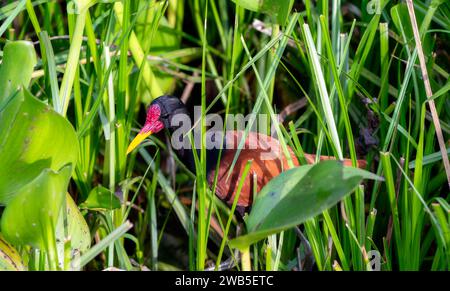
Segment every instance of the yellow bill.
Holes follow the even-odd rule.
[[[126,154],[128,155],[131,152],[146,138],[152,134],[152,131],[147,131],[149,132],[142,133],[138,133],[137,135],[128,146]]]

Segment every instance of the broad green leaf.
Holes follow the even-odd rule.
[[[3,53],[3,58],[0,70],[0,104],[21,87],[28,87],[34,67],[37,62],[35,51],[32,43],[25,41],[18,41],[14,42],[10,42],[5,45]]]
[[[50,169],[45,169],[32,181],[17,191],[6,207],[2,216],[1,225],[2,232],[5,238],[11,243],[15,245],[30,245],[38,248],[47,249],[48,244],[55,236],[55,232],[56,226],[66,194],[68,184],[71,174],[71,166],[67,165],[57,172]]]
[[[21,257],[15,248],[8,243],[4,238],[0,232],[0,271],[20,271],[25,270]]]
[[[90,209],[91,210],[110,210],[120,208],[121,203],[118,197],[113,194],[110,190],[100,185],[91,190],[86,201],[81,204],[80,208]]]
[[[90,230],[83,216],[80,212],[77,205],[76,205],[71,196],[67,193],[66,197],[68,230],[71,245],[71,249],[74,255],[78,253],[84,253],[89,249],[91,242]]]
[[[259,12],[271,15],[276,16],[278,23],[283,24],[285,23],[292,8],[294,2],[291,0],[231,0],[234,2],[247,9],[252,11]]]
[[[0,168],[3,172],[0,176],[0,204],[7,204],[16,191],[32,181],[45,169],[58,170],[69,163],[75,165],[78,154],[78,143],[75,132],[71,124],[48,106],[31,95],[28,91],[21,89],[15,96],[20,102],[16,104],[15,99],[0,112],[0,155]],[[11,113],[15,112],[11,121]],[[14,108],[17,104],[19,108]]]
[[[333,206],[356,188],[363,179],[380,179],[380,177],[361,169],[343,166],[339,161],[326,161],[313,165],[306,165],[288,170],[270,181],[260,192],[256,198],[251,212],[246,221],[248,234],[237,238],[230,242],[230,246],[241,248],[245,247],[270,235],[300,224]]]
[[[33,180],[45,169],[49,168],[55,171],[70,163],[75,165],[78,153],[76,134],[71,124],[61,116],[56,113],[48,106],[30,94],[25,88],[29,85],[34,67],[36,63],[36,56],[33,46],[29,41],[9,42],[5,47],[0,72],[0,165],[1,172],[0,179],[0,204],[7,204],[15,192]]]
[[[91,241],[90,230],[84,218],[69,193],[66,193],[66,208],[65,206],[66,215],[59,217],[56,228],[56,242],[58,253],[59,265],[61,269],[74,271],[81,270],[77,264],[77,259],[89,249]]]
[[[2,62],[0,66],[0,124],[2,125],[0,129],[0,152],[5,140],[5,136],[10,128],[10,124],[12,123],[23,100],[23,95],[19,88],[28,87],[31,80],[31,76],[35,65],[37,64],[36,55],[32,43],[24,41],[19,41],[17,42],[10,42],[5,45]],[[8,110],[3,110],[8,106]],[[16,62],[20,59],[20,63]],[[0,197],[2,191],[0,189]]]

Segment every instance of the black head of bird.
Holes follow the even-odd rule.
[[[153,134],[157,133],[165,128],[173,131],[171,119],[178,114],[184,114],[188,115],[188,112],[185,106],[180,99],[174,96],[166,95],[162,96],[157,98],[152,101],[147,110],[146,120],[143,127],[130,144],[127,150],[127,154],[134,150],[143,140]]]

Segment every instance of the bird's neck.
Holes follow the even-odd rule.
[[[186,149],[182,150],[176,150],[177,153],[182,162],[195,174],[196,172],[196,167],[195,162],[194,151],[191,149]],[[217,164],[218,159],[219,151],[218,149],[207,149],[206,152],[206,175],[208,176],[211,171],[214,170]],[[197,148],[196,154],[197,152],[197,158],[200,163],[201,150]]]
[[[194,173],[196,173],[196,167],[195,163],[194,150],[193,150],[190,142],[186,142],[184,147],[179,148],[179,147],[174,148],[172,144],[173,149],[177,154],[180,159],[188,168],[188,169]],[[214,148],[209,149],[207,146],[206,153],[206,171],[207,177],[210,171],[215,169],[219,156],[220,149]],[[201,154],[201,150],[199,146],[196,151],[196,155],[198,160],[200,160]],[[173,127],[169,129],[170,135],[172,137],[174,132],[179,128]]]

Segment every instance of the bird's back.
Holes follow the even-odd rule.
[[[239,183],[247,161],[252,160],[248,176],[245,179],[239,198],[237,206],[246,208],[252,204],[253,192],[254,187],[258,193],[270,180],[289,168],[289,165],[278,140],[267,135],[254,132],[249,132],[241,151],[230,175],[229,174],[236,153],[237,153],[239,144],[245,132],[239,131],[228,131],[226,134],[226,148],[222,154],[218,174],[216,190],[216,195],[222,200],[231,205],[233,202]],[[215,174],[215,168],[208,173],[208,181],[210,185],[213,185]],[[300,165],[292,149],[288,147],[294,166]],[[256,181],[256,186],[253,185]]]
[[[252,161],[249,172],[243,183],[237,205],[237,210],[241,213],[252,205],[253,197],[253,193],[257,193],[272,179],[290,168],[288,161],[283,151],[279,140],[263,134],[255,132],[249,132],[247,137],[232,171],[230,171],[232,164],[240,142],[244,136],[244,131],[228,131],[226,134],[226,148],[223,152],[218,173],[215,194],[222,200],[232,206],[243,171],[248,160]],[[294,167],[299,166],[299,162],[291,148],[287,146],[288,151],[292,160]],[[212,187],[215,176],[215,167],[211,167],[211,169],[208,173],[208,182]],[[305,159],[308,164],[312,164],[316,162],[316,155],[312,154],[305,154]],[[363,160],[357,160],[357,166],[364,169],[367,163]],[[344,159],[343,164],[350,167],[353,163],[348,159]],[[325,156],[321,156],[320,161],[334,159],[334,157]]]

